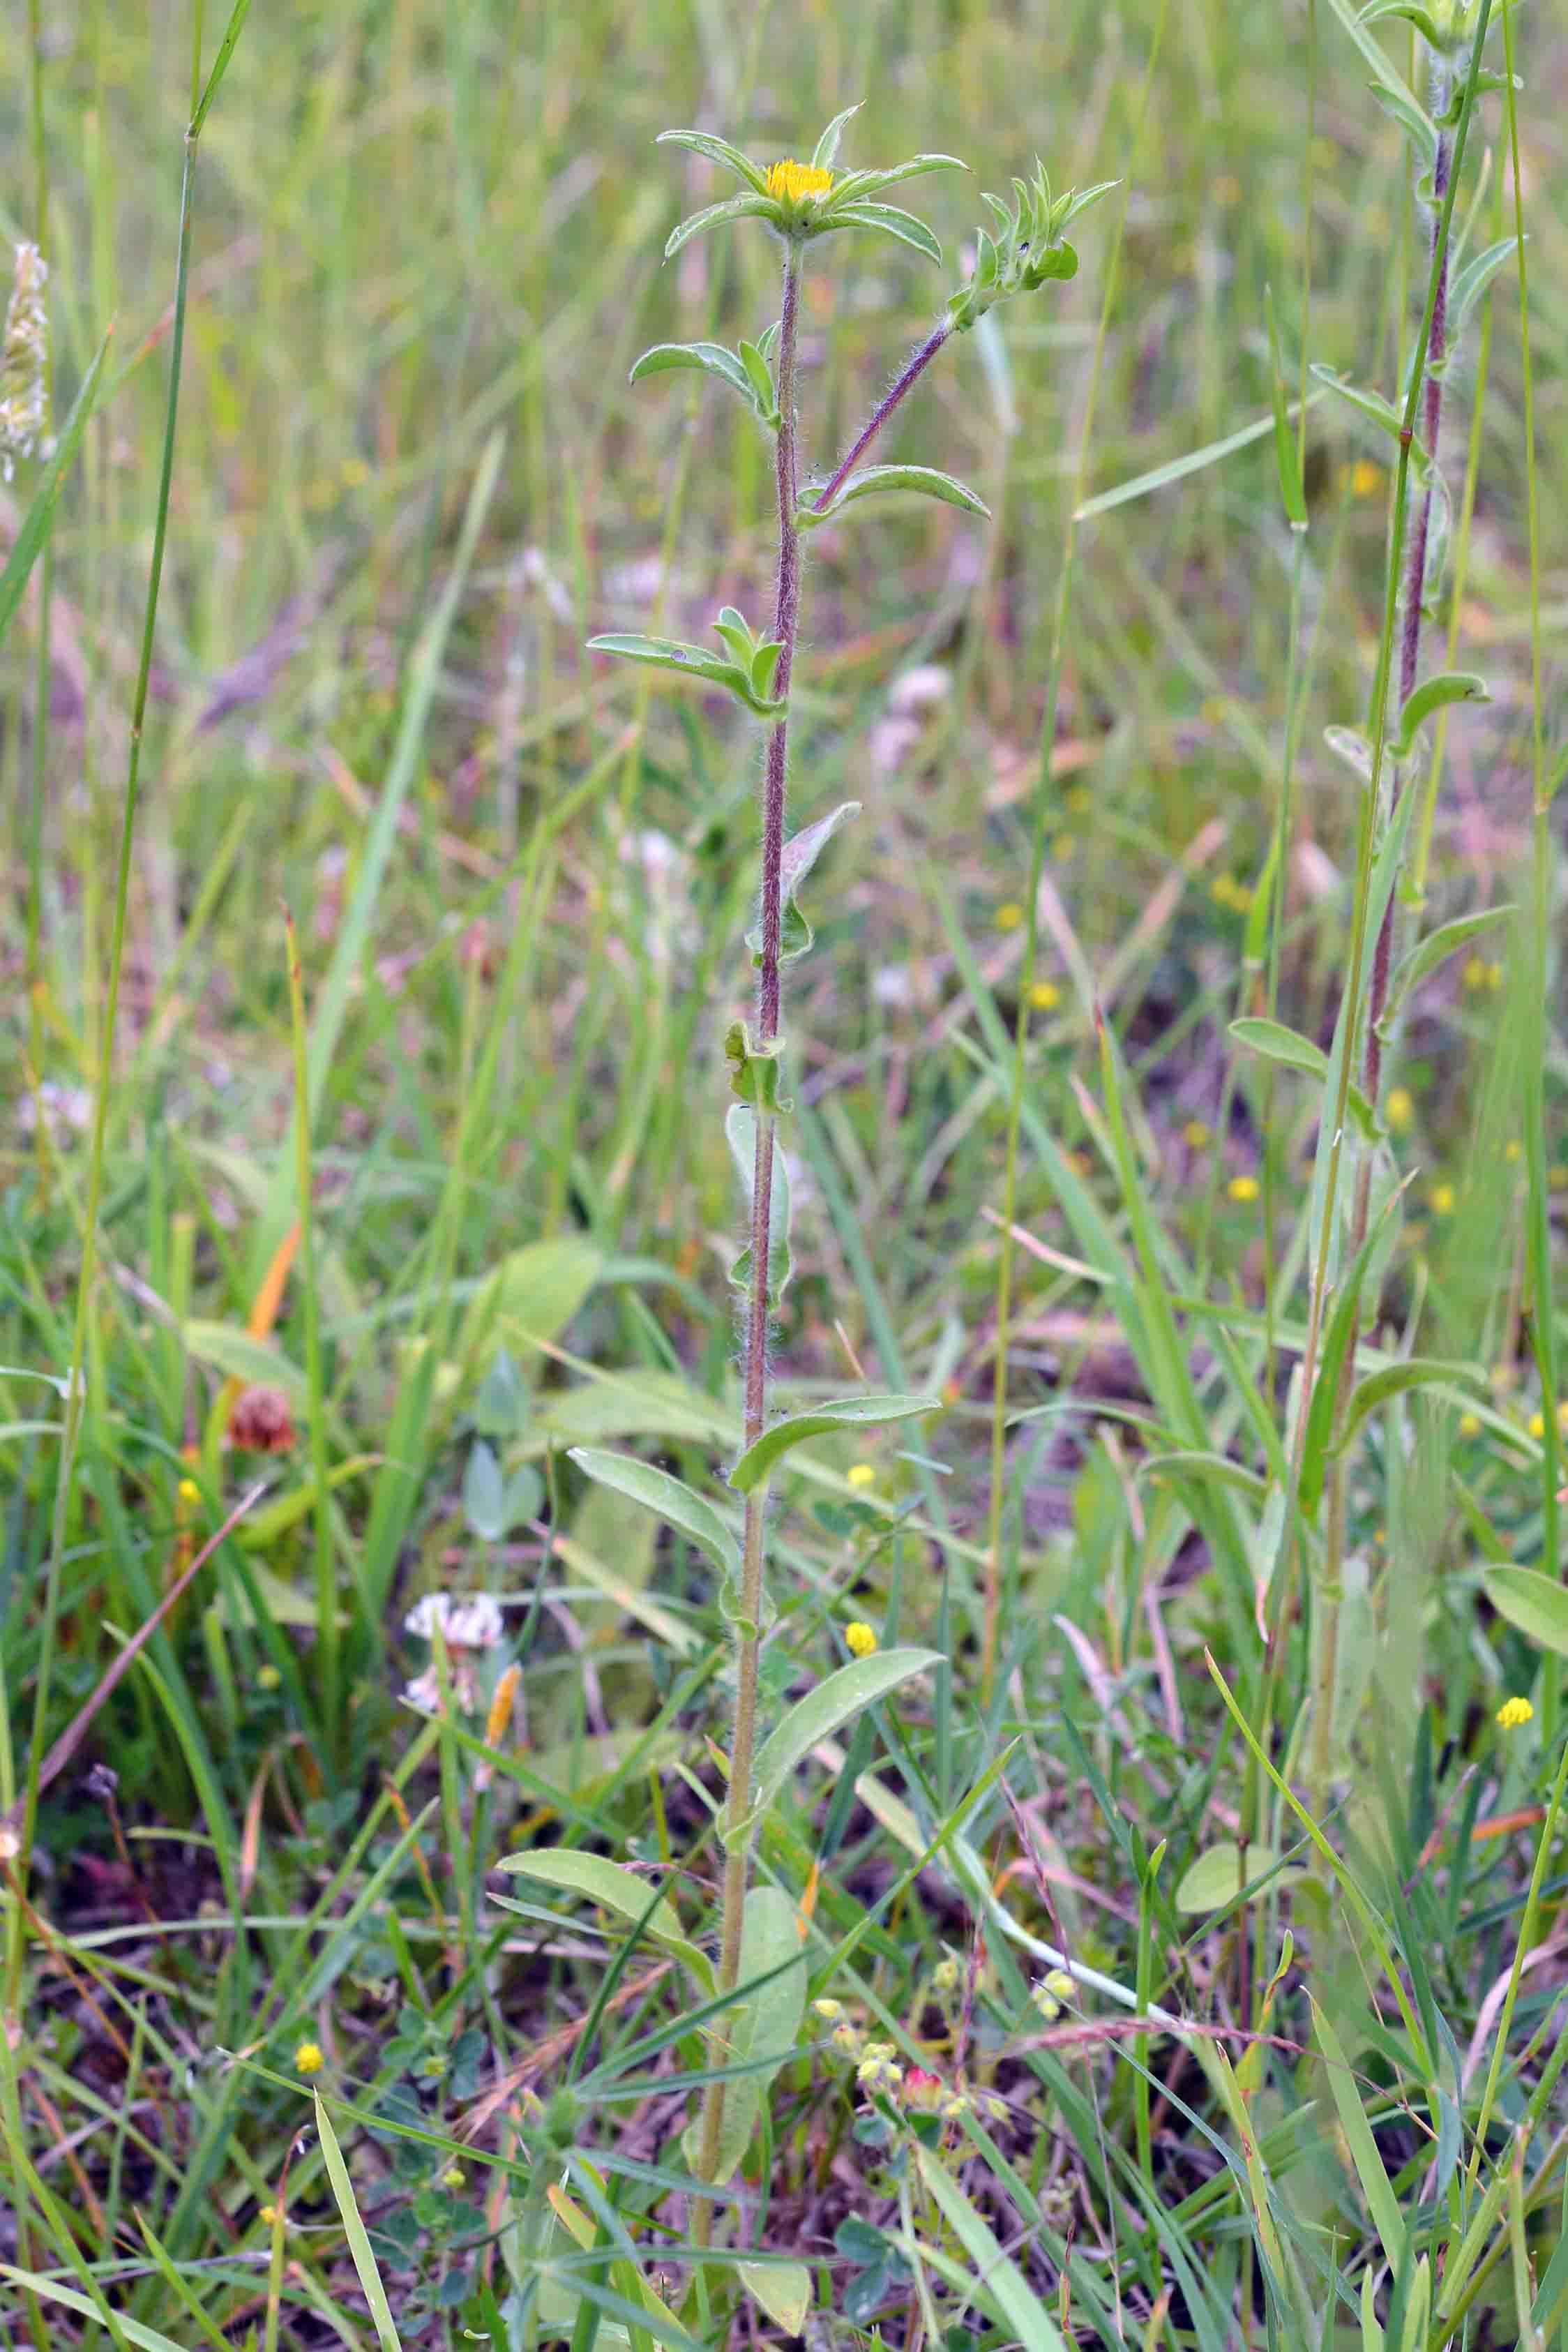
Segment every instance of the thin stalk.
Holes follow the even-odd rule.
[[[1546,1047],[1544,1026],[1549,958],[1552,843],[1551,825],[1552,791],[1546,777],[1540,596],[1540,510],[1533,417],[1533,383],[1529,318],[1529,292],[1514,68],[1511,0],[1502,0],[1506,109],[1510,142],[1519,283],[1522,373],[1521,392],[1526,467],[1532,699],[1532,887],[1524,1116],[1529,1190],[1528,1254],[1533,1298],[1532,1331],[1542,1414],[1542,1566],[1554,1580],[1560,1572],[1559,1498],[1560,1471],[1549,1202],[1546,1188],[1546,1139],[1543,1076]],[[1549,1670],[1543,1683],[1542,1738],[1548,1745],[1558,1737],[1561,1676]]]
[[[740,1612],[743,1628],[736,1636],[737,1700],[729,1776],[717,1991],[730,1992],[738,1979],[743,1915],[747,1886],[765,1553],[765,1490],[753,1490],[746,1503]],[[786,249],[778,352],[779,426],[776,438],[776,477],[779,530],[773,635],[782,646],[773,691],[781,701],[789,696],[799,618],[800,576],[796,393],[800,249],[793,241]],[[780,950],[788,711],[769,732],[765,767],[757,1043],[765,1049],[779,1039]],[[767,1414],[771,1193],[775,1141],[773,1120],[758,1110],[752,1193],[750,1279],[744,1353],[745,1443],[749,1445],[762,1433]],[[711,2180],[717,2167],[726,2084],[715,2080],[705,2092],[697,2168],[700,2178]],[[694,2234],[705,2244],[711,2226],[711,2201],[703,2199],[694,2215]]]
[[[292,917],[286,908],[287,950],[295,1070],[298,1213],[299,1227],[299,1272],[303,1298],[315,1517],[315,1552],[320,1716],[328,1742],[335,1746],[339,1737],[339,1636],[326,1431],[326,1404],[314,1248],[307,1028],[298,940]]]
[[[26,968],[28,997],[30,1082],[38,1106],[37,1143],[40,1186],[48,1181],[48,1143],[37,1088],[43,1077],[43,1005],[42,935],[43,846],[51,673],[51,619],[53,583],[53,531],[46,538],[40,558],[27,845],[28,885]],[[43,44],[40,0],[27,0],[30,59],[30,110],[34,175],[34,236],[40,254],[47,260],[47,162],[43,95]],[[44,372],[46,404],[53,385],[47,303],[44,308]]]
[[[1051,804],[1051,764],[1055,745],[1061,678],[1072,596],[1078,509],[1083,502],[1092,442],[1092,430],[1111,311],[1115,299],[1130,189],[1124,182],[1110,250],[1065,527],[1048,666],[1031,828],[1024,959],[1019,980],[1009,1093],[1003,1201],[997,1294],[988,1526],[985,1569],[981,1662],[981,1704],[988,1704],[995,1675],[1001,1593],[1001,1528],[1005,1479],[1006,1399],[1017,1207],[1019,1155],[1030,1003],[1038,959],[1040,890]],[[1166,0],[1160,1],[1132,135],[1131,152],[1139,147],[1155,81],[1166,16]]]
[[[873,414],[824,488],[812,499],[812,510],[820,512],[829,506],[872,443],[924,371],[952,334],[951,325],[944,320],[916,351]]]
[[[1372,773],[1360,800],[1352,948],[1344,997],[1346,1033],[1333,1116],[1328,1167],[1309,1319],[1308,1350],[1314,1349],[1327,1292],[1353,1062],[1354,1031],[1366,965],[1367,932],[1376,821],[1387,735],[1388,706],[1398,602],[1403,581],[1410,454],[1442,269],[1446,265],[1454,202],[1471,116],[1492,0],[1480,0],[1459,121],[1455,132],[1448,176],[1434,236],[1427,296],[1399,433],[1384,614],[1369,722],[1373,743]],[[1317,1811],[1322,1811],[1331,1771],[1333,1692],[1337,1665],[1340,1559],[1333,1538],[1333,1494],[1322,1588],[1324,1615],[1312,1694],[1311,1784]],[[1364,1165],[1357,1185],[1356,1221],[1364,1234],[1366,1172]],[[1303,1403],[1311,1384],[1311,1361],[1303,1361]],[[1354,1341],[1344,1356],[1348,1379],[1356,1356]],[[1336,1462],[1330,1486],[1343,1478],[1343,1465]]]

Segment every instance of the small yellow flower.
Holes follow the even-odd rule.
[[[201,1490],[197,1483],[189,1477],[179,1480],[177,1492],[180,1501],[186,1506],[193,1506],[201,1500]]]
[[[1211,1131],[1203,1121],[1195,1118],[1186,1122],[1182,1130],[1182,1139],[1188,1149],[1196,1152],[1205,1150],[1212,1141]]]
[[[1497,1712],[1496,1721],[1502,1729],[1511,1730],[1527,1726],[1533,1718],[1534,1711],[1530,1698],[1521,1696],[1508,1697]]]
[[[1486,985],[1491,992],[1497,992],[1501,989],[1504,978],[1504,970],[1500,961],[1493,961],[1486,965]]]
[[[1257,1201],[1260,1197],[1260,1188],[1259,1181],[1253,1175],[1242,1174],[1231,1179],[1227,1188],[1228,1198],[1236,1202],[1248,1203]]]
[[[821,1997],[812,2003],[815,2013],[831,2023],[838,2021],[844,2014],[841,2002],[830,1997]]]
[[[1048,2022],[1053,2021],[1060,2013],[1061,2002],[1072,1995],[1073,1980],[1066,1971],[1053,1969],[1046,1977],[1033,1987],[1030,1997],[1032,2004]]]
[[[454,2164],[444,2171],[442,2177],[443,2184],[450,2192],[456,2193],[465,2186],[465,2176],[461,2167]]]
[[[1458,1425],[1459,1435],[1464,1438],[1472,1438],[1479,1434],[1481,1426],[1479,1416],[1473,1412],[1467,1412],[1461,1415]]]
[[[852,1621],[846,1626],[844,1637],[846,1645],[855,1658],[862,1658],[874,1654],[878,1647],[878,1638],[873,1629],[863,1621]]]
[[[1476,955],[1468,958],[1462,969],[1461,977],[1463,986],[1468,990],[1474,992],[1487,987],[1489,983],[1489,968],[1485,960]]]
[[[1080,784],[1070,787],[1064,795],[1064,805],[1069,813],[1075,815],[1086,814],[1092,806],[1092,796],[1087,786]]]
[[[1545,1424],[1542,1413],[1538,1411],[1531,1415],[1528,1423],[1528,1433],[1533,1438],[1539,1439],[1543,1437]]]
[[[1049,981],[1038,981],[1032,984],[1029,992],[1030,1006],[1037,1010],[1048,1013],[1057,1008],[1061,1001],[1061,992],[1056,984]]]
[[[1415,1108],[1413,1097],[1407,1088],[1399,1086],[1390,1091],[1386,1104],[1386,1113],[1389,1126],[1396,1133],[1406,1131],[1413,1122]]]
[[[1376,496],[1381,492],[1384,483],[1384,469],[1372,460],[1363,458],[1355,461],[1347,470],[1349,489],[1353,497],[1364,499]]]
[[[268,2202],[259,2209],[258,2218],[262,2224],[269,2231],[286,2227],[286,2218],[281,2210]]]
[[[798,205],[810,197],[828,194],[832,184],[831,172],[811,164],[803,164],[791,157],[776,162],[768,168],[766,178],[766,193],[776,202]]]
[[[256,1680],[259,1688],[267,1693],[275,1690],[280,1685],[281,1676],[279,1670],[269,1662],[257,1668]]]
[[[847,1472],[847,1483],[855,1490],[863,1491],[874,1486],[876,1479],[876,1472],[873,1465],[868,1462],[856,1462]]]
[[[1024,910],[1018,902],[1008,900],[997,908],[994,919],[997,929],[1006,931],[1019,929],[1024,921]]]
[[[1456,1198],[1454,1187],[1448,1182],[1439,1182],[1432,1187],[1428,1194],[1428,1203],[1434,1214],[1444,1217],[1453,1213]]]
[[[1507,1162],[1517,1163],[1522,1156],[1522,1146],[1517,1139],[1510,1139],[1505,1144],[1503,1156]]]
[[[1068,862],[1075,853],[1078,844],[1071,832],[1063,831],[1054,837],[1051,845],[1051,854],[1053,862],[1060,865]]]
[[[315,2075],[321,2071],[325,2063],[324,2054],[319,2045],[313,2041],[306,2040],[298,2045],[294,2054],[294,2063],[298,2072],[308,2078]]]
[[[937,1964],[933,1972],[933,1987],[939,1993],[951,1993],[956,1990],[960,1981],[961,1971],[958,1960],[949,1955]]]

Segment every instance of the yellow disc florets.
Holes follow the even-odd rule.
[[[766,192],[772,200],[798,205],[810,198],[829,194],[832,184],[832,173],[814,164],[804,164],[790,157],[773,163],[767,172]]]
[[[1506,1699],[1497,1713],[1496,1719],[1499,1725],[1506,1730],[1522,1727],[1532,1720],[1534,1712],[1531,1700],[1521,1696],[1514,1696]]]

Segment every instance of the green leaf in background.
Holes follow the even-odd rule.
[[[486,1437],[508,1438],[518,1434],[527,1418],[528,1401],[517,1364],[505,1346],[499,1347],[481,1384],[475,1404],[475,1426]]]
[[[643,1922],[643,1931],[660,1947],[680,1959],[710,1998],[714,1988],[713,1969],[706,1955],[685,1937],[674,1908],[662,1897],[649,1912],[650,1885],[647,1881],[603,1857],[571,1850],[553,1848],[506,1854],[495,1867],[583,1896],[634,1924]]]
[[[714,2066],[744,2065],[749,2070],[726,2083],[718,2153],[711,2179],[716,2186],[727,2182],[746,2153],[768,2089],[796,2045],[804,2011],[807,1973],[795,1907],[779,1887],[762,1885],[749,1891],[745,1906],[736,2008],[722,2012],[704,2031],[712,2049]],[[682,2141],[688,2163],[696,2172],[702,2126],[700,2116],[688,2126]]]
[[[1271,390],[1277,474],[1281,500],[1291,527],[1305,528],[1308,517],[1299,440],[1291,432],[1278,330],[1270,287],[1265,285],[1265,309],[1271,362]]]
[[[85,426],[93,411],[112,328],[105,335],[81,383],[57,446],[43,472],[0,578],[0,645],[4,642],[32,569],[52,529],[59,491],[72,467]]]
[[[282,1390],[296,1407],[302,1408],[307,1400],[307,1385],[303,1372],[276,1347],[230,1325],[193,1318],[183,1326],[184,1346],[193,1359],[247,1385],[275,1386]]]
[[[1070,2352],[1067,2343],[1048,2310],[1012,2260],[1003,2251],[989,2225],[933,2151],[919,2144],[912,2150],[922,2181],[967,2256],[973,2272],[977,2301],[998,2315],[1004,2338],[1014,2338],[1029,2352]]]
[[[1312,362],[1309,372],[1321,383],[1398,443],[1403,437],[1403,418],[1399,411],[1380,394],[1352,383],[1321,362]],[[1410,445],[1411,464],[1424,481],[1431,473],[1430,457],[1418,438],[1413,436]]]
[[[1461,341],[1467,318],[1497,271],[1519,251],[1515,239],[1511,236],[1498,241],[1472,257],[1456,273],[1448,296],[1448,333],[1450,351]]]
[[[1273,1061],[1311,1075],[1321,1082],[1327,1078],[1328,1056],[1314,1042],[1276,1021],[1261,1017],[1247,1016],[1231,1021],[1228,1033],[1239,1042]]]
[[[486,1339],[519,1346],[527,1342],[555,1342],[598,1282],[604,1262],[599,1248],[580,1235],[570,1234],[526,1244],[509,1253],[481,1282],[468,1304],[455,1350],[459,1359],[469,1359]]]
[[[1420,940],[1401,962],[1390,992],[1390,1006],[1395,1006],[1453,955],[1490,927],[1517,911],[1512,902],[1447,922]]]
[[[767,1483],[778,1461],[794,1446],[810,1438],[844,1429],[857,1429],[923,1415],[941,1409],[941,1399],[930,1396],[873,1395],[818,1406],[787,1418],[764,1433],[742,1454],[728,1475],[730,1486],[743,1494]]]
[[[1473,1364],[1413,1358],[1382,1368],[1361,1381],[1354,1390],[1334,1451],[1343,1452],[1365,1417],[1390,1397],[1423,1386],[1472,1387],[1484,1395],[1488,1386],[1484,1376]]]
[[[915,1675],[942,1665],[940,1653],[906,1646],[875,1654],[848,1663],[795,1703],[762,1747],[756,1759],[754,1814],[763,1818],[789,1777],[819,1743],[830,1737],[844,1723]]]
[[[1568,1657],[1568,1587],[1540,1570],[1501,1563],[1485,1570],[1485,1591],[1500,1614],[1535,1643],[1559,1655]]]
[[[1371,93],[1376,101],[1404,130],[1419,157],[1424,169],[1429,171],[1435,163],[1438,148],[1438,133],[1435,124],[1403,86],[1396,87],[1378,78],[1370,83]]]
[[[898,492],[915,493],[936,499],[988,520],[991,511],[978,496],[955,478],[932,467],[918,465],[891,464],[866,467],[852,474],[828,504],[803,503],[797,511],[800,527],[810,529],[839,514],[846,506],[868,497]]]
[[[476,1440],[469,1453],[463,1484],[462,1503],[465,1518],[472,1532],[486,1541],[499,1541],[507,1531],[505,1481],[498,1458],[491,1446],[483,1438]]]
[[[1313,2020],[1323,2055],[1330,2089],[1348,2151],[1390,2270],[1398,2274],[1406,2256],[1406,2227],[1400,2205],[1390,2182],[1363,2105],[1360,2088],[1335,2031],[1316,1999],[1311,1999]]]
[[[765,2314],[790,2338],[802,2335],[812,2301],[812,2274],[805,2264],[796,2262],[742,2262],[737,2265],[742,2284]]]
[[[741,1559],[738,1546],[715,1507],[678,1478],[635,1457],[590,1447],[571,1448],[569,1457],[590,1477],[637,1502],[688,1538],[723,1576],[738,1576]]]
[[[1262,1844],[1249,1844],[1243,1871],[1239,1843],[1227,1840],[1209,1845],[1192,1861],[1176,1886],[1173,1899],[1177,1909],[1189,1914],[1205,1914],[1226,1907],[1245,1889],[1267,1879],[1272,1888],[1307,1876],[1305,1871],[1277,1871],[1281,1854],[1275,1847]]]

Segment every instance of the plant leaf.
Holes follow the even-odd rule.
[[[1467,317],[1498,270],[1519,250],[1515,239],[1510,236],[1494,244],[1470,258],[1456,274],[1448,297],[1448,335],[1451,347],[1461,339]]]
[[[1319,2003],[1309,1995],[1333,2101],[1348,2151],[1387,2263],[1396,2275],[1403,2268],[1406,2255],[1406,2225],[1363,2106],[1359,2089],[1335,2031]]]
[[[505,1479],[495,1450],[481,1437],[471,1447],[465,1473],[462,1499],[465,1518],[472,1532],[486,1541],[499,1541],[507,1532]]]
[[[764,170],[729,142],[713,135],[695,130],[676,129],[660,133],[654,143],[668,144],[696,152],[732,170],[747,182],[757,194],[766,195],[767,183]]]
[[[688,1538],[722,1575],[739,1575],[740,1549],[721,1516],[710,1502],[675,1476],[633,1456],[591,1447],[570,1448],[569,1456],[591,1479],[637,1502]]]
[[[812,2275],[805,2264],[794,2261],[779,2262],[740,2261],[737,2269],[747,2291],[788,2337],[801,2336],[811,2306]]]
[[[746,2065],[747,2069],[726,2083],[717,2158],[711,2179],[716,2186],[727,2182],[744,2156],[769,2087],[796,2046],[804,2012],[807,1969],[794,1906],[779,1887],[754,1886],[745,1903],[737,1986],[740,1996],[736,2009],[703,2029],[714,2051],[715,2066]],[[696,2172],[702,2124],[695,2119],[682,2138],[688,2162]],[[764,1979],[747,1995],[744,1988],[759,1979]]]
[[[1356,386],[1322,363],[1313,362],[1309,369],[1313,377],[1357,410],[1398,442],[1403,433],[1403,416],[1382,395]],[[1413,436],[1410,445],[1411,461],[1423,481],[1431,472],[1429,455],[1418,438]]]
[[[1280,341],[1270,287],[1265,285],[1265,310],[1270,355],[1270,381],[1278,483],[1288,520],[1293,526],[1305,526],[1308,519],[1299,440],[1291,433]]]
[[[1484,1391],[1486,1384],[1471,1364],[1412,1357],[1379,1369],[1361,1381],[1354,1389],[1344,1417],[1343,1428],[1333,1451],[1342,1453],[1364,1418],[1390,1397],[1418,1386],[1473,1385]]]
[[[728,199],[711,205],[683,221],[671,232],[664,247],[664,259],[671,259],[692,238],[710,229],[735,220],[749,217],[762,217],[776,222],[779,208],[773,201],[761,194]]]
[[[783,708],[782,704],[759,700],[754,690],[749,669],[691,644],[636,634],[604,634],[587,640],[589,649],[652,666],[673,669],[687,677],[727,688],[759,716],[774,716]]]
[[[988,520],[991,511],[978,496],[956,478],[936,469],[918,465],[891,464],[865,467],[852,475],[828,505],[801,505],[797,515],[801,527],[810,528],[837,514],[842,508],[861,499],[886,492],[915,492],[946,502]]]
[[[1399,123],[1417,151],[1424,167],[1429,170],[1435,162],[1438,147],[1438,132],[1431,119],[1403,86],[1396,88],[1381,79],[1374,79],[1369,86],[1375,101]]]
[[[741,361],[723,345],[706,341],[690,344],[662,344],[652,347],[639,357],[630,372],[629,382],[635,383],[658,373],[680,370],[697,370],[718,377],[739,394],[754,413],[763,414],[750,373]]]
[[[724,1043],[725,1056],[730,1065],[730,1084],[737,1100],[774,1118],[789,1113],[794,1105],[779,1092],[783,1040],[778,1039],[766,1045],[753,1042],[747,1024],[736,1021],[727,1032]]]
[[[843,130],[860,110],[863,101],[857,101],[836,115],[822,132],[816,144],[811,160],[812,168],[831,170],[837,154]]]
[[[939,265],[943,257],[940,243],[925,223],[900,208],[873,202],[850,204],[831,209],[823,217],[823,227],[863,226],[881,231],[907,245]]]
[[[1458,919],[1442,925],[1420,940],[1402,961],[1390,993],[1391,1006],[1428,977],[1449,958],[1494,924],[1515,913],[1516,908],[1512,902]]]
[[[1389,745],[1389,757],[1397,761],[1406,760],[1413,751],[1416,731],[1432,711],[1460,702],[1489,702],[1491,698],[1484,679],[1472,673],[1443,673],[1432,677],[1416,688],[1401,708],[1397,738]]]
[[[763,420],[776,425],[779,420],[776,390],[768,362],[757,344],[743,339],[738,345],[738,355],[751,385],[756,407]]]
[[[1486,1592],[1500,1614],[1533,1642],[1559,1655],[1568,1656],[1568,1588],[1542,1571],[1505,1563],[1488,1568],[1484,1573]]]
[[[369,2237],[359,2211],[350,2175],[319,2092],[314,2095],[316,2127],[330,2186],[340,2215],[353,2263],[373,2322],[381,2352],[401,2352],[400,2341]]]
[[[1307,1073],[1322,1081],[1328,1076],[1328,1055],[1314,1042],[1278,1022],[1260,1017],[1247,1016],[1231,1021],[1228,1031],[1239,1042],[1273,1061]]]
[[[1000,2315],[1003,2337],[1016,2337],[1027,2352],[1068,2352],[1067,2343],[1049,2312],[1012,2260],[1004,2252],[988,2223],[932,2151],[917,2144],[912,2151],[927,2190],[963,2248],[976,2278],[973,2291],[977,2300]]]
[[[947,169],[968,170],[961,159],[940,153],[922,153],[895,167],[870,168],[845,174],[836,184],[830,196],[829,210],[842,202],[859,202],[876,195],[886,187],[931,172]]]
[[[811,871],[821,854],[840,826],[861,813],[862,803],[849,801],[794,835],[786,843],[782,855],[780,882],[782,895],[780,962],[794,961],[810,950],[815,934],[797,905],[796,892]],[[754,926],[745,936],[756,961],[760,961],[762,944],[760,926]]]
[[[648,1937],[682,1962],[710,1998],[714,1990],[713,1969],[706,1955],[683,1936],[677,1916],[664,1897],[648,1912],[650,1887],[646,1881],[603,1857],[562,1847],[510,1853],[498,1859],[496,1868],[583,1896],[634,1924],[642,1920]]]
[[[882,1394],[846,1400],[805,1410],[773,1425],[744,1451],[729,1475],[729,1485],[743,1494],[766,1485],[781,1456],[806,1439],[848,1428],[862,1428],[926,1414],[941,1409],[941,1399],[932,1396]]]
[[[763,1745],[756,1759],[753,1822],[765,1816],[787,1779],[814,1748],[846,1722],[914,1676],[943,1664],[939,1652],[902,1646],[849,1662],[794,1704]]]
[[[1188,1866],[1174,1892],[1173,1901],[1177,1909],[1189,1914],[1209,1913],[1228,1906],[1242,1891],[1276,1874],[1281,1855],[1271,1845],[1249,1844],[1244,1871],[1237,1842],[1221,1840],[1200,1853]],[[1305,1876],[1305,1872],[1291,1871],[1283,1874],[1287,1880]]]

